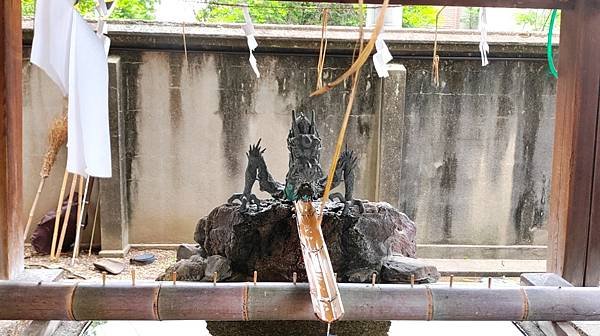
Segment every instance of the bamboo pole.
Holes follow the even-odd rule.
[[[314,314],[323,322],[333,322],[341,319],[345,311],[341,296],[338,288],[336,279],[321,228],[321,222],[311,201],[304,201],[300,200],[295,202],[297,227],[300,240],[303,258],[310,287],[310,291]]]
[[[178,282],[176,286],[170,282],[136,281],[135,286],[128,280],[108,282],[103,286],[101,282],[40,283],[32,282],[0,281],[0,297],[11,304],[0,305],[0,320],[68,320],[72,319],[101,320],[127,319],[132,320],[226,320],[232,321],[255,320],[315,320],[308,284],[252,282],[240,283],[220,283],[216,286],[209,282]],[[455,285],[451,289],[446,285],[416,285],[412,289],[410,285],[378,284],[353,284],[343,283],[339,286],[346,310],[343,320],[437,320],[568,321],[573,320],[600,321],[600,287],[501,287],[488,289],[483,285]]]
[[[24,233],[24,235],[23,239],[26,241],[28,237],[31,225],[35,211],[37,207],[37,204],[45,182],[46,178],[41,177],[36,194],[30,210]]]
[[[67,205],[67,209],[64,218],[60,236],[55,255],[53,260],[58,260],[61,254],[64,241],[66,234],[67,226],[70,215],[72,204],[73,199],[76,185],[77,185],[77,175],[73,175],[73,178],[71,184],[69,196]]]
[[[55,219],[52,241],[50,259],[55,261],[56,257],[55,253],[56,251],[56,246],[58,237],[58,233],[62,209],[62,205],[64,197],[67,182],[68,182],[69,173],[65,167],[64,175],[59,196]]]
[[[93,222],[91,235],[88,253],[88,256],[91,256],[96,226],[97,218],[100,205],[100,188],[98,185],[97,190],[98,188],[96,207],[95,206],[94,217]]]
[[[84,176],[80,176],[79,189],[80,195],[79,193],[78,215],[76,227],[76,234],[72,257],[71,261],[71,265],[74,265],[76,257],[78,257],[79,253],[79,248],[81,229],[84,214],[85,210],[85,204],[87,200],[87,195],[90,181],[90,177],[85,179],[85,188],[83,188],[83,184]]]

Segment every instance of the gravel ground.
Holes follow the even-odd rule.
[[[141,250],[135,249],[131,249],[125,258],[111,258],[123,262],[125,266],[123,272],[117,275],[107,275],[107,279],[127,280],[131,279],[131,269],[135,267],[136,279],[145,280],[155,280],[165,269],[176,261],[176,250],[147,249]],[[25,254],[25,268],[51,268],[49,269],[62,268],[65,272],[64,277],[68,279],[101,279],[101,272],[94,268],[93,263],[100,259],[96,253],[88,256],[87,251],[82,251],[81,255],[76,259],[75,264],[71,267],[71,254],[63,254],[57,262],[50,261],[48,255],[41,255],[37,254],[30,247],[26,247]],[[143,253],[150,253],[156,256],[156,261],[151,264],[142,266],[129,264],[129,259],[134,256]]]

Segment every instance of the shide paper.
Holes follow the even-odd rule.
[[[255,33],[253,24],[250,15],[248,7],[243,7],[243,14],[245,19],[245,23],[242,28],[247,38],[247,42],[250,54],[249,59],[250,64],[257,77],[260,78],[260,74],[257,66],[257,62],[255,56],[254,58],[253,52],[257,47],[258,45],[254,36]]]

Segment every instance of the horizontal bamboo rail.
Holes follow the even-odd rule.
[[[130,282],[118,281],[109,281],[105,284],[92,282],[68,283],[35,283],[0,281],[0,320],[233,320],[315,320],[307,283],[217,283],[136,281],[135,285]],[[531,320],[541,321],[600,320],[600,288],[556,287],[518,287],[492,288],[433,285],[381,285],[340,283],[339,288],[346,310],[343,320]]]

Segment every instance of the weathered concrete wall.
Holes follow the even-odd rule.
[[[555,81],[550,78],[544,61],[508,60],[493,61],[483,69],[478,60],[466,61],[441,61],[440,66],[440,88],[430,86],[430,66],[428,62],[408,60],[404,62],[407,72],[406,108],[400,209],[404,211],[419,224],[419,237],[421,242],[464,244],[546,244],[545,224],[547,216],[554,123]]]
[[[492,60],[490,66],[482,69],[478,59],[470,57],[477,48],[477,37],[447,34],[440,35],[440,50],[453,57],[442,57],[439,89],[430,85],[431,59],[419,56],[430,53],[432,41],[414,41],[409,33],[399,33],[388,39],[390,48],[407,70],[383,82],[377,78],[370,65],[364,70],[348,131],[348,146],[358,152],[360,161],[356,197],[391,201],[417,222],[419,243],[511,245],[516,244],[544,244],[549,189],[554,107],[554,80],[547,75],[543,52],[543,39],[492,47],[492,54],[517,58]],[[287,152],[285,141],[290,123],[290,110],[316,111],[324,146],[322,165],[327,168],[349,90],[347,84],[322,97],[306,98],[314,87],[319,29],[310,30],[310,39],[290,39],[289,35],[302,33],[257,29],[260,47],[257,56],[262,77],[256,80],[249,66],[243,40],[236,30],[219,28],[220,37],[202,35],[204,27],[188,28],[188,61],[183,55],[178,27],[156,34],[135,32],[131,27],[118,30],[113,36],[113,54],[119,56],[123,136],[123,200],[129,225],[128,243],[175,243],[192,240],[195,221],[235,192],[242,191],[247,146],[260,138],[267,149],[265,156],[271,172],[276,179],[283,180],[287,169]],[[38,169],[46,139],[33,134],[44,133],[49,122],[59,109],[60,98],[47,78],[36,68],[24,62],[25,124],[25,206],[29,205],[35,191]],[[325,80],[338,76],[348,67],[353,41],[331,39],[331,56],[326,59]],[[59,176],[53,175],[47,194],[57,194]],[[55,207],[54,200],[43,199],[39,208]],[[510,35],[490,38],[510,41]]]
[[[267,56],[261,57],[261,79],[256,79],[247,63],[247,54],[194,53],[189,55],[189,63],[185,63],[184,55],[180,53],[144,52],[136,55],[123,55],[122,60],[128,82],[127,132],[127,150],[129,170],[130,237],[132,242],[175,242],[191,238],[192,223],[235,193],[242,191],[248,145],[260,139],[266,148],[265,158],[272,175],[282,182],[287,171],[288,154],[285,141],[289,130],[292,109],[303,111],[316,110],[324,145],[322,165],[328,168],[332,147],[344,109],[347,90],[339,90],[318,98],[306,99],[314,83],[316,61],[313,56],[299,56],[289,57]],[[373,195],[374,154],[370,153],[377,130],[375,123],[374,84],[368,71],[360,85],[361,94],[350,122],[348,147],[358,150],[360,163],[357,185],[357,196],[366,198]],[[327,78],[339,74],[349,63],[342,59],[324,73]],[[255,187],[259,197],[267,197]]]

